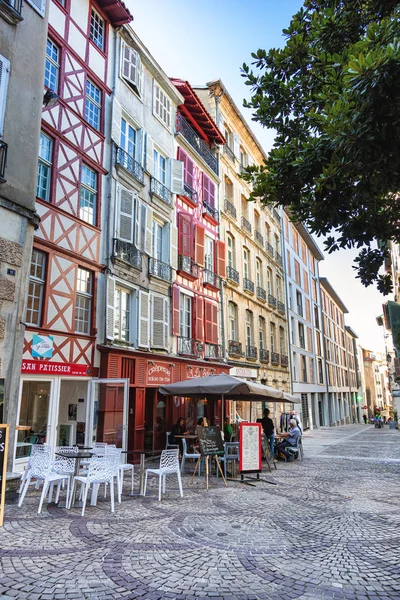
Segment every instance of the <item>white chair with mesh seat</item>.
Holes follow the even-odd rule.
[[[133,464],[121,462],[119,465],[119,477],[121,494],[122,492],[124,477],[125,472],[131,472],[131,492],[133,492],[134,488],[134,466]],[[122,458],[122,453],[121,456]]]
[[[31,449],[31,453],[28,460],[28,463],[22,475],[22,476],[18,493],[21,493],[25,481],[28,475],[33,459],[36,453],[45,452],[43,453],[50,452],[51,454],[51,447],[46,444],[36,444],[38,445],[33,445]]]
[[[161,494],[166,492],[166,476],[172,474],[177,474],[179,488],[181,497],[183,496],[181,477],[179,461],[179,449],[171,449],[167,450],[163,450],[161,454],[159,469],[146,469],[144,492],[144,497],[146,494],[148,474],[154,474],[159,476],[159,501],[161,501]]]
[[[183,449],[181,463],[181,469],[180,469],[182,474],[184,473],[185,461],[187,459],[195,459],[196,461],[201,457],[200,453],[189,453],[187,450],[187,441],[186,439],[182,439],[182,443]],[[198,473],[200,477],[201,466],[201,462],[203,461],[200,461],[198,469]]]
[[[87,476],[81,476],[81,475],[73,477],[72,491],[71,489],[69,504],[69,508],[71,508],[75,487],[77,483],[80,483],[83,488],[83,493],[82,498],[83,504],[81,516],[84,516],[88,493],[90,486],[104,484],[108,483],[110,486],[111,508],[111,512],[114,513],[114,489],[115,463],[114,454],[100,457],[93,457],[90,462]]]
[[[171,431],[167,431],[169,432],[166,432],[166,448],[164,449],[179,448],[179,445],[175,443],[170,443],[170,441]]]
[[[59,501],[59,498],[61,487],[64,489],[65,482],[67,486],[65,505],[68,506],[71,480],[75,469],[75,459],[73,456],[69,457],[61,457],[56,455],[55,459],[51,465],[50,471],[48,472],[44,481],[38,511],[40,515],[47,492],[49,492],[48,502],[51,503],[55,484],[57,483],[57,490],[55,500],[56,505]],[[77,448],[72,448],[72,453],[77,452]],[[66,447],[59,447],[65,451]]]

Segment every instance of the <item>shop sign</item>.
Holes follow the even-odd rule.
[[[242,378],[240,377],[251,378],[257,378],[257,370],[255,369],[250,369],[242,367],[232,367],[230,370],[230,375],[232,376]]]
[[[172,368],[173,368],[170,364],[158,362],[148,361],[147,366],[147,385],[161,385],[171,383],[172,375]]]
[[[32,349],[31,353],[33,358],[52,358],[53,354],[54,342],[53,336],[45,336],[34,334],[32,340]]]
[[[70,363],[60,363],[42,360],[23,360],[21,371],[24,374],[44,374],[49,375],[49,374],[69,376],[88,376],[92,374],[89,366],[80,364]]]
[[[208,367],[194,367],[189,365],[187,368],[186,374],[186,378],[188,379],[204,377],[209,376],[216,374],[216,372],[214,368]]]

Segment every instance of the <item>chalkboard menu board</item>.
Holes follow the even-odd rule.
[[[258,423],[240,423],[240,473],[260,472],[262,469],[262,447],[261,442],[262,426]]]
[[[8,440],[9,426],[10,425],[0,424],[0,526],[3,526],[4,514],[5,490],[6,481],[7,459]]]
[[[221,435],[221,431],[219,427],[215,426],[204,427],[198,426],[196,430],[198,435],[200,452],[203,456],[219,454],[224,452],[224,448],[222,439]]]

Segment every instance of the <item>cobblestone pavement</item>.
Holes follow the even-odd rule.
[[[304,436],[305,459],[277,465],[279,470],[262,475],[277,486],[261,482],[252,487],[229,481],[226,489],[221,480],[212,478],[210,490],[206,492],[203,478],[196,478],[191,488],[189,475],[184,476],[184,498],[180,498],[176,483],[172,480],[161,503],[157,499],[157,477],[145,498],[124,496],[114,515],[110,513],[109,501],[100,500],[97,507],[88,507],[85,518],[81,518],[79,509],[67,510],[50,504],[37,516],[38,493],[31,489],[22,508],[7,506],[4,528],[0,530],[0,597],[35,600],[166,599],[283,600],[330,599],[379,600],[400,598],[400,503],[399,499],[400,467],[400,432],[366,426],[314,430]]]

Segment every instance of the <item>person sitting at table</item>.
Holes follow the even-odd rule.
[[[265,435],[269,444],[272,459],[276,462],[274,455],[274,441],[275,437],[274,430],[274,424],[271,418],[269,417],[270,411],[268,408],[265,408],[263,417],[260,421]]]
[[[229,421],[229,417],[225,416],[224,421],[224,428],[223,430],[225,441],[230,441],[233,434],[233,430],[232,426]]]
[[[180,435],[186,435],[189,433],[186,428],[184,417],[180,417],[172,428],[170,438],[172,444],[178,444],[180,449],[181,456],[183,452],[183,446],[182,439],[178,438],[175,438],[175,436]]]
[[[208,427],[209,425],[209,424],[206,417],[201,417],[198,419],[197,426]]]
[[[294,457],[287,452],[286,448],[289,446],[297,446],[299,438],[301,437],[301,432],[299,428],[295,419],[290,419],[289,423],[290,429],[288,433],[281,434],[281,437],[287,438],[282,442],[278,444],[277,449],[279,456],[284,457],[288,462],[294,460]]]

